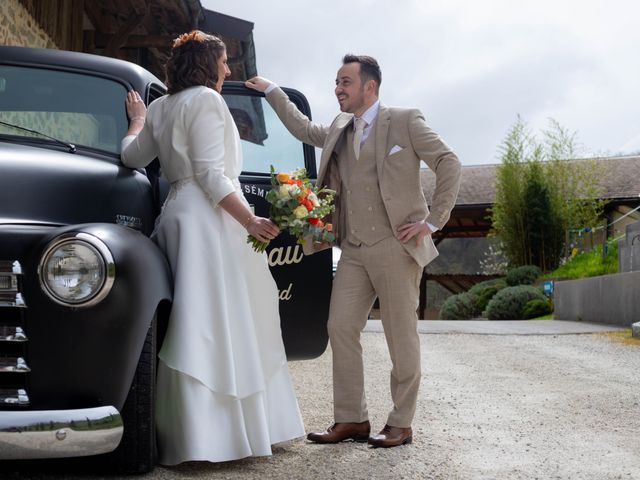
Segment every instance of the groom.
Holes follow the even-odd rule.
[[[387,107],[378,101],[381,71],[376,60],[367,56],[346,55],[337,74],[335,92],[341,112],[329,126],[313,123],[297,109],[282,90],[270,81],[260,77],[247,80],[246,86],[265,93],[268,101],[290,132],[302,142],[323,148],[317,184],[337,191],[335,212],[333,217],[336,240],[342,251],[333,286],[328,327],[333,356],[334,424],[324,431],[307,435],[309,440],[319,443],[337,443],[345,440],[366,441],[374,447],[392,447],[412,442],[411,422],[414,416],[421,374],[419,337],[417,331],[417,310],[419,298],[419,285],[423,268],[438,255],[430,234],[444,226],[455,203],[460,181],[460,163],[454,153],[427,125],[421,111],[414,109]],[[371,436],[364,387],[363,362],[360,338],[377,295],[379,299],[382,322],[393,366],[390,381],[393,406],[385,425],[378,435]],[[436,185],[429,212],[421,187],[419,166],[422,159],[436,173]],[[308,245],[312,249],[319,250],[329,245]]]

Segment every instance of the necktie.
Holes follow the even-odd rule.
[[[366,125],[366,121],[361,118],[356,118],[354,124],[355,122],[355,129],[353,141],[354,150],[356,159],[359,159],[360,150],[364,129]]]

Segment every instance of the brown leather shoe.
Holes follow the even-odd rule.
[[[337,443],[349,440],[357,442],[367,442],[370,432],[370,425],[369,421],[358,423],[334,423],[333,425],[323,432],[311,433],[308,434],[307,439],[314,442],[326,444],[331,443]]]
[[[390,425],[385,425],[378,435],[369,438],[368,443],[375,448],[381,447],[386,448],[398,446],[412,443],[412,431],[411,427],[406,428],[389,426]]]

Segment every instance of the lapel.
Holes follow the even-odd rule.
[[[340,114],[335,120],[329,131],[322,149],[320,168],[317,179],[318,185],[323,185],[324,179],[326,175],[336,144],[341,137],[346,127],[352,124],[353,114]]]
[[[387,155],[387,142],[389,131],[391,117],[389,109],[384,104],[380,103],[378,114],[375,124],[375,155],[378,177],[378,181],[381,182],[382,180],[384,161]]]

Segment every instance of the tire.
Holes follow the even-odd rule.
[[[155,397],[156,375],[157,321],[155,317],[147,334],[140,358],[128,396],[121,412],[124,426],[123,436],[120,445],[111,453],[106,455],[105,459],[110,470],[123,474],[140,474],[149,472],[154,468],[156,461]]]

